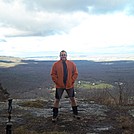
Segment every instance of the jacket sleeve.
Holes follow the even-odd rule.
[[[51,77],[54,83],[58,82],[57,81],[57,73],[55,63],[52,67],[51,72]]]
[[[74,83],[77,78],[78,76],[78,71],[76,65],[74,63],[73,68],[73,74],[72,77]]]

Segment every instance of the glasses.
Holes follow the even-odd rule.
[[[66,54],[62,54],[59,56],[68,56]]]

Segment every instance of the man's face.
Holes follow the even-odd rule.
[[[67,55],[66,52],[61,52],[60,54],[60,58],[63,62],[64,61],[67,59]]]

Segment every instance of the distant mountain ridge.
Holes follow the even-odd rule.
[[[25,64],[21,61],[24,59],[18,57],[6,56],[0,56],[0,67],[11,67],[21,64]]]
[[[134,55],[119,55],[121,56],[117,55],[97,55],[97,56],[82,54],[78,55],[74,54],[76,55],[68,55],[68,57],[66,57],[70,60],[87,60],[98,61],[96,62],[101,61],[113,61],[128,60],[133,60],[134,62]],[[28,60],[59,60],[59,56],[58,56],[52,55],[54,56],[38,56],[26,57],[23,59]]]
[[[99,55],[95,56],[83,54],[78,55],[74,54],[76,55],[68,55],[67,59],[68,58],[70,60],[88,60],[100,62],[105,61],[115,61],[126,60],[130,60],[134,61],[134,55],[121,55],[123,56],[119,55],[121,56],[117,55]],[[34,56],[26,57],[20,58],[22,57],[5,56],[0,56],[0,67],[2,63],[6,64],[7,63],[13,63],[22,64],[22,61],[27,60],[33,60],[42,61],[51,60],[49,61],[54,60],[59,60],[59,56],[51,55],[53,56],[46,55],[48,56]]]

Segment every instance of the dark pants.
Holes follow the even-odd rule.
[[[61,98],[65,89],[66,93],[67,92],[69,98],[72,97],[76,96],[75,95],[74,92],[74,88],[67,89],[63,88],[56,88],[55,98],[57,99],[61,99]]]

